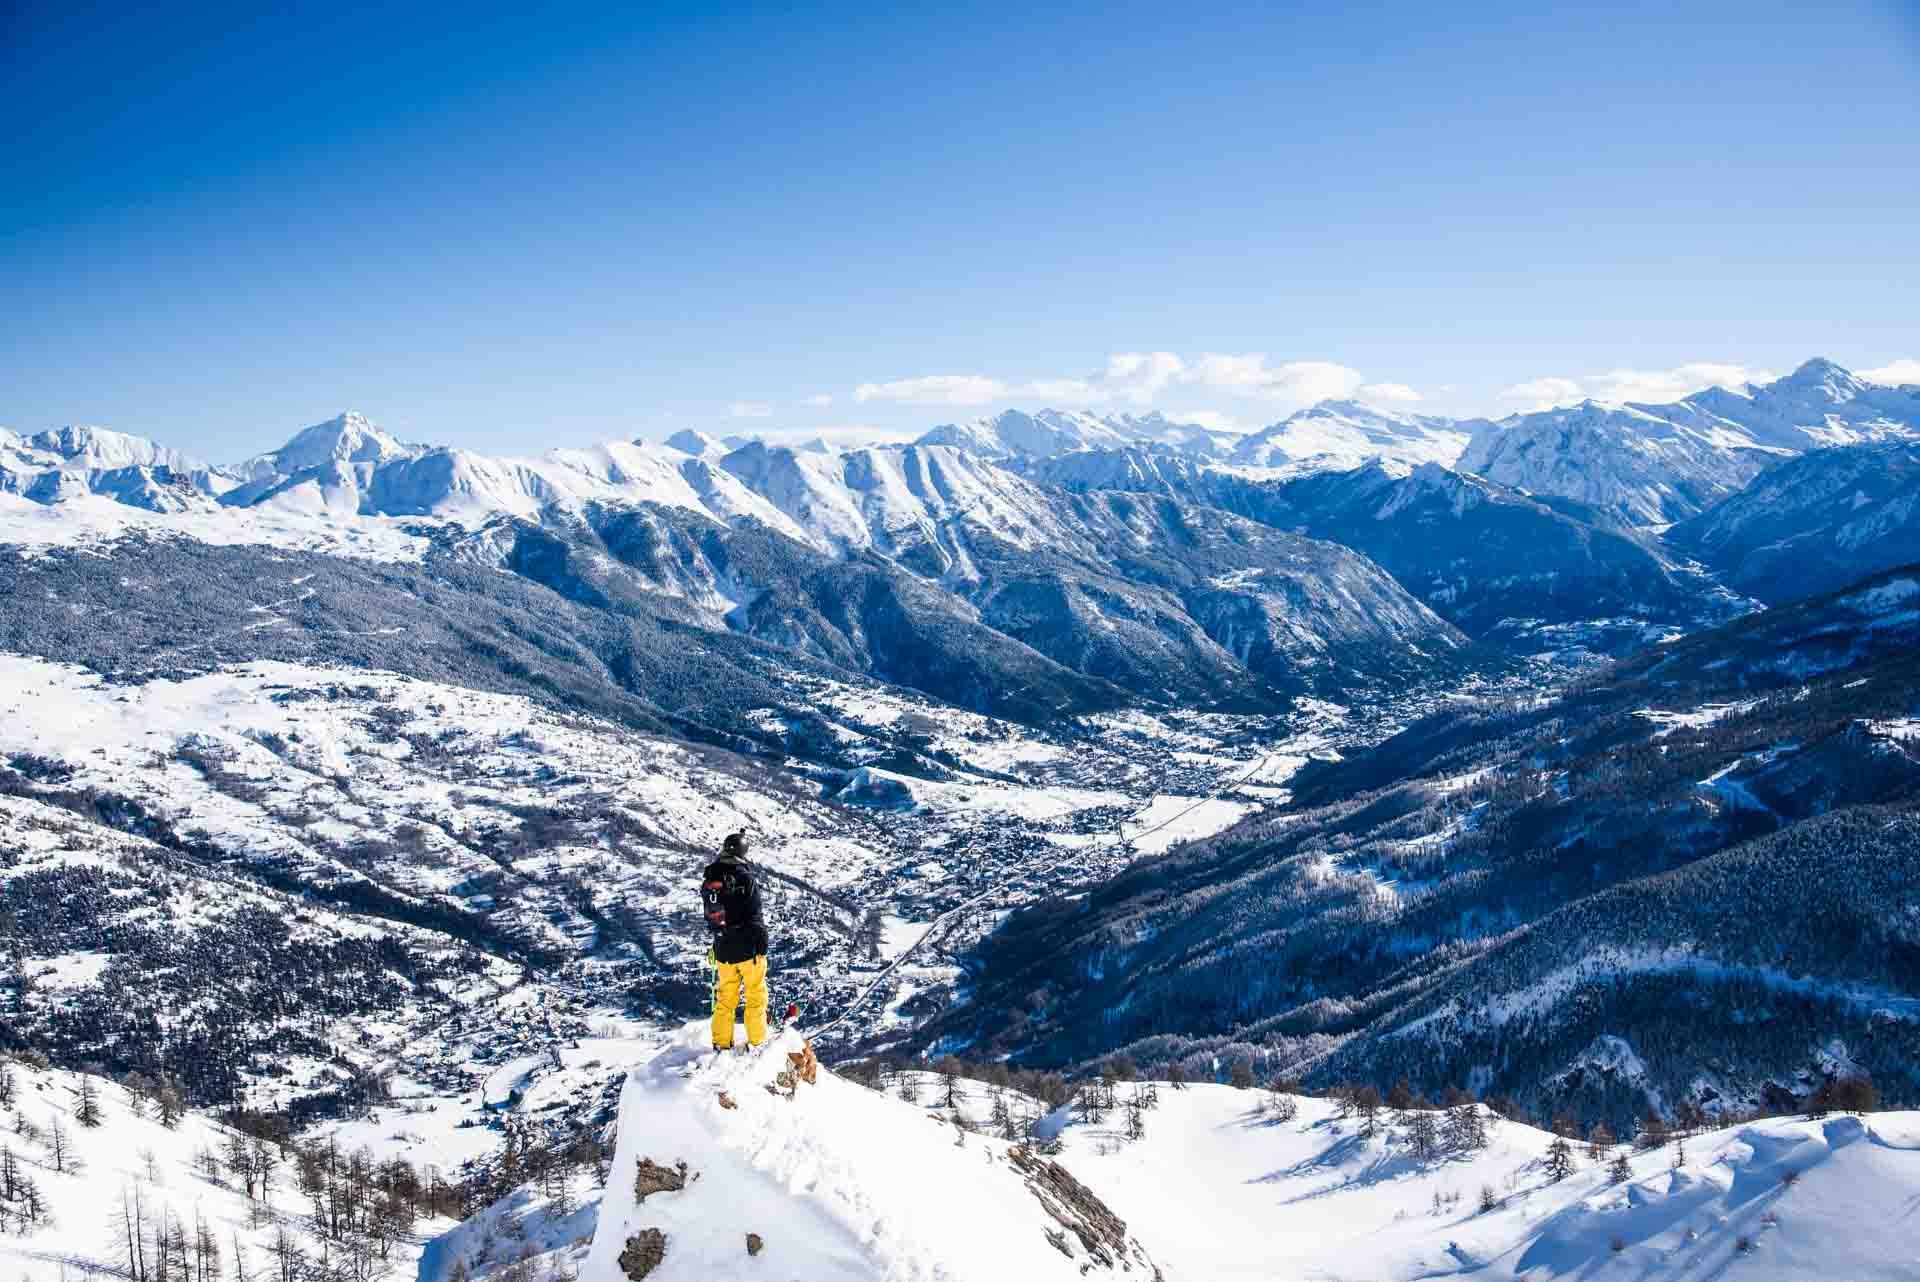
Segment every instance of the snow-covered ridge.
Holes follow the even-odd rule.
[[[1712,388],[1668,405],[1585,403],[1510,417],[1478,429],[1458,465],[1518,489],[1575,499],[1612,513],[1629,524],[1658,526],[1684,520],[1744,486],[1768,466],[1809,449],[1920,435],[1920,389],[1886,387],[1868,383],[1826,359],[1813,359],[1774,383],[1736,389]]]
[[[1405,414],[1351,401],[1327,401],[1300,411],[1237,443],[1230,457],[1233,463],[1247,467],[1328,470],[1349,470],[1377,459],[1400,466],[1433,463],[1451,467],[1466,447],[1472,430],[1471,425],[1440,417]]]
[[[1912,1261],[1901,1214],[1920,1189],[1920,1114],[1769,1119],[1690,1135],[1677,1144],[1589,1146],[1474,1108],[1485,1143],[1421,1148],[1412,1113],[1383,1110],[1372,1123],[1327,1101],[1217,1085],[1159,1086],[1134,1120],[1119,1106],[1099,1122],[963,1079],[952,1093],[925,1073],[907,1090],[883,1095],[823,1073],[814,1085],[776,1083],[801,1039],[790,1032],[761,1054],[715,1059],[700,1053],[698,1028],[629,1078],[622,1101],[619,1152],[584,1277],[589,1282],[624,1282],[620,1253],[658,1231],[665,1255],[651,1279],[727,1276],[769,1266],[784,1276],[905,1279],[1105,1276],[1104,1266],[1038,1206],[1020,1148],[1000,1139],[992,1099],[999,1094],[1015,1119],[1038,1112],[1060,1169],[1101,1203],[1168,1279],[1309,1277],[1358,1282],[1456,1276],[1533,1280],[1585,1277],[1720,1278],[1730,1266],[1763,1282],[1810,1277],[1899,1278]],[[636,1199],[631,1177],[643,1158],[669,1169],[688,1162],[686,1187]],[[761,1238],[759,1264],[747,1264],[746,1233]],[[1141,1088],[1122,1082],[1115,1091],[1121,1105]]]
[[[910,1104],[879,1095],[822,1071],[812,1083],[789,1075],[791,1055],[804,1053],[801,1035],[790,1029],[759,1052],[724,1057],[705,1052],[706,1029],[696,1024],[675,1045],[629,1077],[622,1100],[618,1150],[583,1282],[627,1282],[620,1257],[651,1231],[663,1234],[664,1262],[647,1277],[663,1282],[745,1276],[758,1267],[776,1276],[848,1282],[882,1278],[905,1282],[1159,1276],[1144,1248],[1121,1228],[1112,1238],[1092,1230],[1085,1210],[1057,1191],[1042,1159],[997,1139],[957,1134]],[[684,1160],[688,1167],[686,1187],[637,1198],[634,1174],[644,1159],[671,1170]],[[749,1256],[748,1234],[761,1241],[757,1262]]]

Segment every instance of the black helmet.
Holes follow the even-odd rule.
[[[748,840],[744,831],[739,831],[728,835],[724,840],[721,854],[723,859],[744,859],[748,853]]]

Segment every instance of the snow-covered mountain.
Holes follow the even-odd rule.
[[[1430,463],[1413,466],[1376,459],[1352,470],[1272,470],[1213,464],[1172,455],[1132,451],[1088,451],[1045,461],[1030,469],[1036,480],[1078,491],[1116,490],[1172,495],[1363,552],[1442,617],[1476,638],[1520,654],[1552,653],[1571,659],[1586,653],[1617,653],[1638,648],[1656,637],[1717,623],[1753,607],[1653,542],[1572,501],[1526,495],[1483,478]]]
[[[1177,421],[1157,412],[1140,415],[1125,413],[1101,417],[1087,412],[1046,409],[1031,413],[1011,409],[987,418],[935,427],[918,438],[917,445],[947,446],[1002,460],[1044,460],[1087,450],[1108,450],[1135,447],[1164,449],[1197,457],[1219,457],[1228,452],[1238,435],[1197,424]]]
[[[1747,487],[1668,532],[1668,543],[1718,569],[1734,587],[1775,604],[1829,591],[1886,569],[1920,562],[1920,441],[1891,441],[1878,444],[1815,450],[1764,472]]]
[[[1072,1063],[1126,1048],[1140,1062],[1258,1052],[1313,1082],[1409,1080],[1432,1093],[1455,1078],[1619,1126],[1643,1109],[1776,1107],[1843,1065],[1910,1092],[1920,1047],[1913,964],[1920,955],[1908,887],[1920,870],[1916,576],[1912,568],[1650,649],[1557,698],[1518,703],[1467,700],[1365,751],[1306,767],[1292,782],[1294,805],[1136,867],[1077,902],[1022,910],[983,948],[970,999],[919,1032],[928,1044],[966,1044],[1045,1063]]]
[[[1815,358],[1774,383],[1735,390],[1712,388],[1669,405],[1609,405],[1595,402],[1519,415],[1479,427],[1457,466],[1527,492],[1572,498],[1633,525],[1664,525],[1689,518],[1745,486],[1764,469],[1806,449],[1920,434],[1920,387],[1893,388],[1870,384],[1829,361]]]
[[[277,483],[320,468],[376,467],[384,463],[425,453],[428,447],[402,443],[359,413],[349,411],[300,431],[281,448],[242,463],[235,470],[248,481]]]
[[[216,494],[233,484],[231,479],[176,451],[163,448],[141,438],[96,427],[68,426],[25,437],[0,430],[0,495],[13,495],[44,506],[96,495],[151,512],[172,513],[206,508],[208,495]]]
[[[1439,417],[1401,413],[1351,401],[1325,401],[1295,413],[1240,441],[1231,452],[1229,461],[1242,466],[1304,470],[1349,470],[1375,459],[1407,464],[1435,463],[1450,467],[1466,447],[1474,425]]]

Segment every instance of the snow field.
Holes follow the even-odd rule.
[[[97,1128],[82,1127],[75,1118],[83,1077],[78,1073],[35,1069],[0,1059],[18,1084],[13,1108],[0,1107],[0,1148],[8,1149],[47,1202],[51,1221],[29,1233],[0,1234],[0,1275],[12,1282],[66,1282],[88,1270],[125,1268],[126,1259],[118,1244],[123,1199],[140,1198],[148,1224],[165,1213],[182,1221],[191,1240],[198,1216],[211,1228],[220,1251],[221,1276],[232,1276],[236,1241],[251,1276],[264,1273],[278,1224],[304,1234],[304,1220],[312,1205],[298,1192],[291,1162],[284,1162],[275,1177],[268,1212],[256,1223],[243,1188],[229,1176],[210,1181],[198,1163],[204,1148],[222,1152],[233,1132],[198,1113],[188,1112],[173,1130],[162,1125],[151,1109],[136,1117],[123,1087],[94,1077],[102,1122]],[[452,1220],[418,1222],[413,1240],[398,1241],[388,1259],[395,1277],[411,1275],[422,1242],[450,1229]],[[54,1170],[48,1144],[57,1122],[70,1147],[64,1173]]]
[[[1788,1282],[1817,1278],[1883,1282],[1920,1276],[1920,1242],[1910,1219],[1920,1199],[1920,1114],[1903,1113],[1809,1121],[1771,1120],[1709,1133],[1685,1141],[1686,1166],[1674,1170],[1674,1149],[1628,1155],[1633,1178],[1620,1186],[1578,1144],[1576,1172],[1557,1184],[1548,1180],[1544,1160],[1552,1135],[1493,1118],[1488,1148],[1475,1154],[1418,1163],[1395,1128],[1363,1140],[1358,1120],[1336,1120],[1329,1102],[1299,1098],[1297,1119],[1279,1123],[1259,1109],[1262,1093],[1201,1084],[1178,1092],[1164,1087],[1139,1142],[1099,1143],[1100,1132],[1069,1127],[1064,1162],[1126,1221],[1172,1278],[1238,1279],[1311,1278],[1328,1282],[1381,1282],[1454,1276],[1536,1282],[1559,1278],[1691,1280],[1723,1277]],[[1482,1188],[1491,1188],[1499,1206],[1480,1212]]]

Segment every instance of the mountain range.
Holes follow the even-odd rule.
[[[1334,401],[1241,436],[1155,416],[1011,411],[901,445],[840,449],[682,435],[511,458],[406,441],[345,413],[241,463],[217,466],[99,427],[0,437],[0,684],[13,712],[0,740],[0,860],[39,851],[30,964],[61,975],[82,935],[151,954],[46,1005],[23,976],[16,1034],[91,1063],[130,986],[169,971],[172,942],[123,919],[94,869],[47,855],[122,835],[185,879],[230,877],[389,924],[404,965],[355,951],[352,966],[408,976],[424,1012],[440,962],[619,986],[638,1010],[684,1009],[674,870],[721,820],[789,834],[818,1001],[855,1002],[855,949],[881,950],[850,898],[902,921],[930,922],[983,895],[989,908],[949,923],[869,1035],[877,1047],[967,1045],[1070,1067],[1124,1047],[1142,1062],[1198,1064],[1218,1052],[1327,1081],[1421,1071],[1619,1118],[1643,1104],[1784,1099],[1845,1061],[1920,1099],[1903,998],[1914,980],[1900,884],[1915,793],[1912,591],[1920,494],[1920,389],[1876,387],[1818,360],[1773,383],[1656,406],[1576,407],[1469,424]],[[1661,1003],[1686,981],[1767,1019],[1717,1030],[1707,1071],[1676,1049],[1690,1026]],[[1807,948],[1787,958],[1711,904],[1803,886],[1777,934]],[[195,1089],[252,1090],[265,1071],[236,1059]],[[633,782],[667,796],[658,822],[614,802]],[[311,993],[297,1002],[351,1023],[358,999]],[[474,742],[453,709],[485,706],[497,732]],[[210,948],[243,949],[230,923],[195,922]],[[263,1055],[273,1030],[251,1024],[233,1043]],[[317,953],[288,945],[262,965],[302,967]],[[221,1005],[206,1015],[238,1029],[252,1013]],[[583,859],[620,872],[603,886],[579,873]],[[1636,1029],[1635,1069],[1610,1040]],[[1614,960],[1581,970],[1584,939]]]

